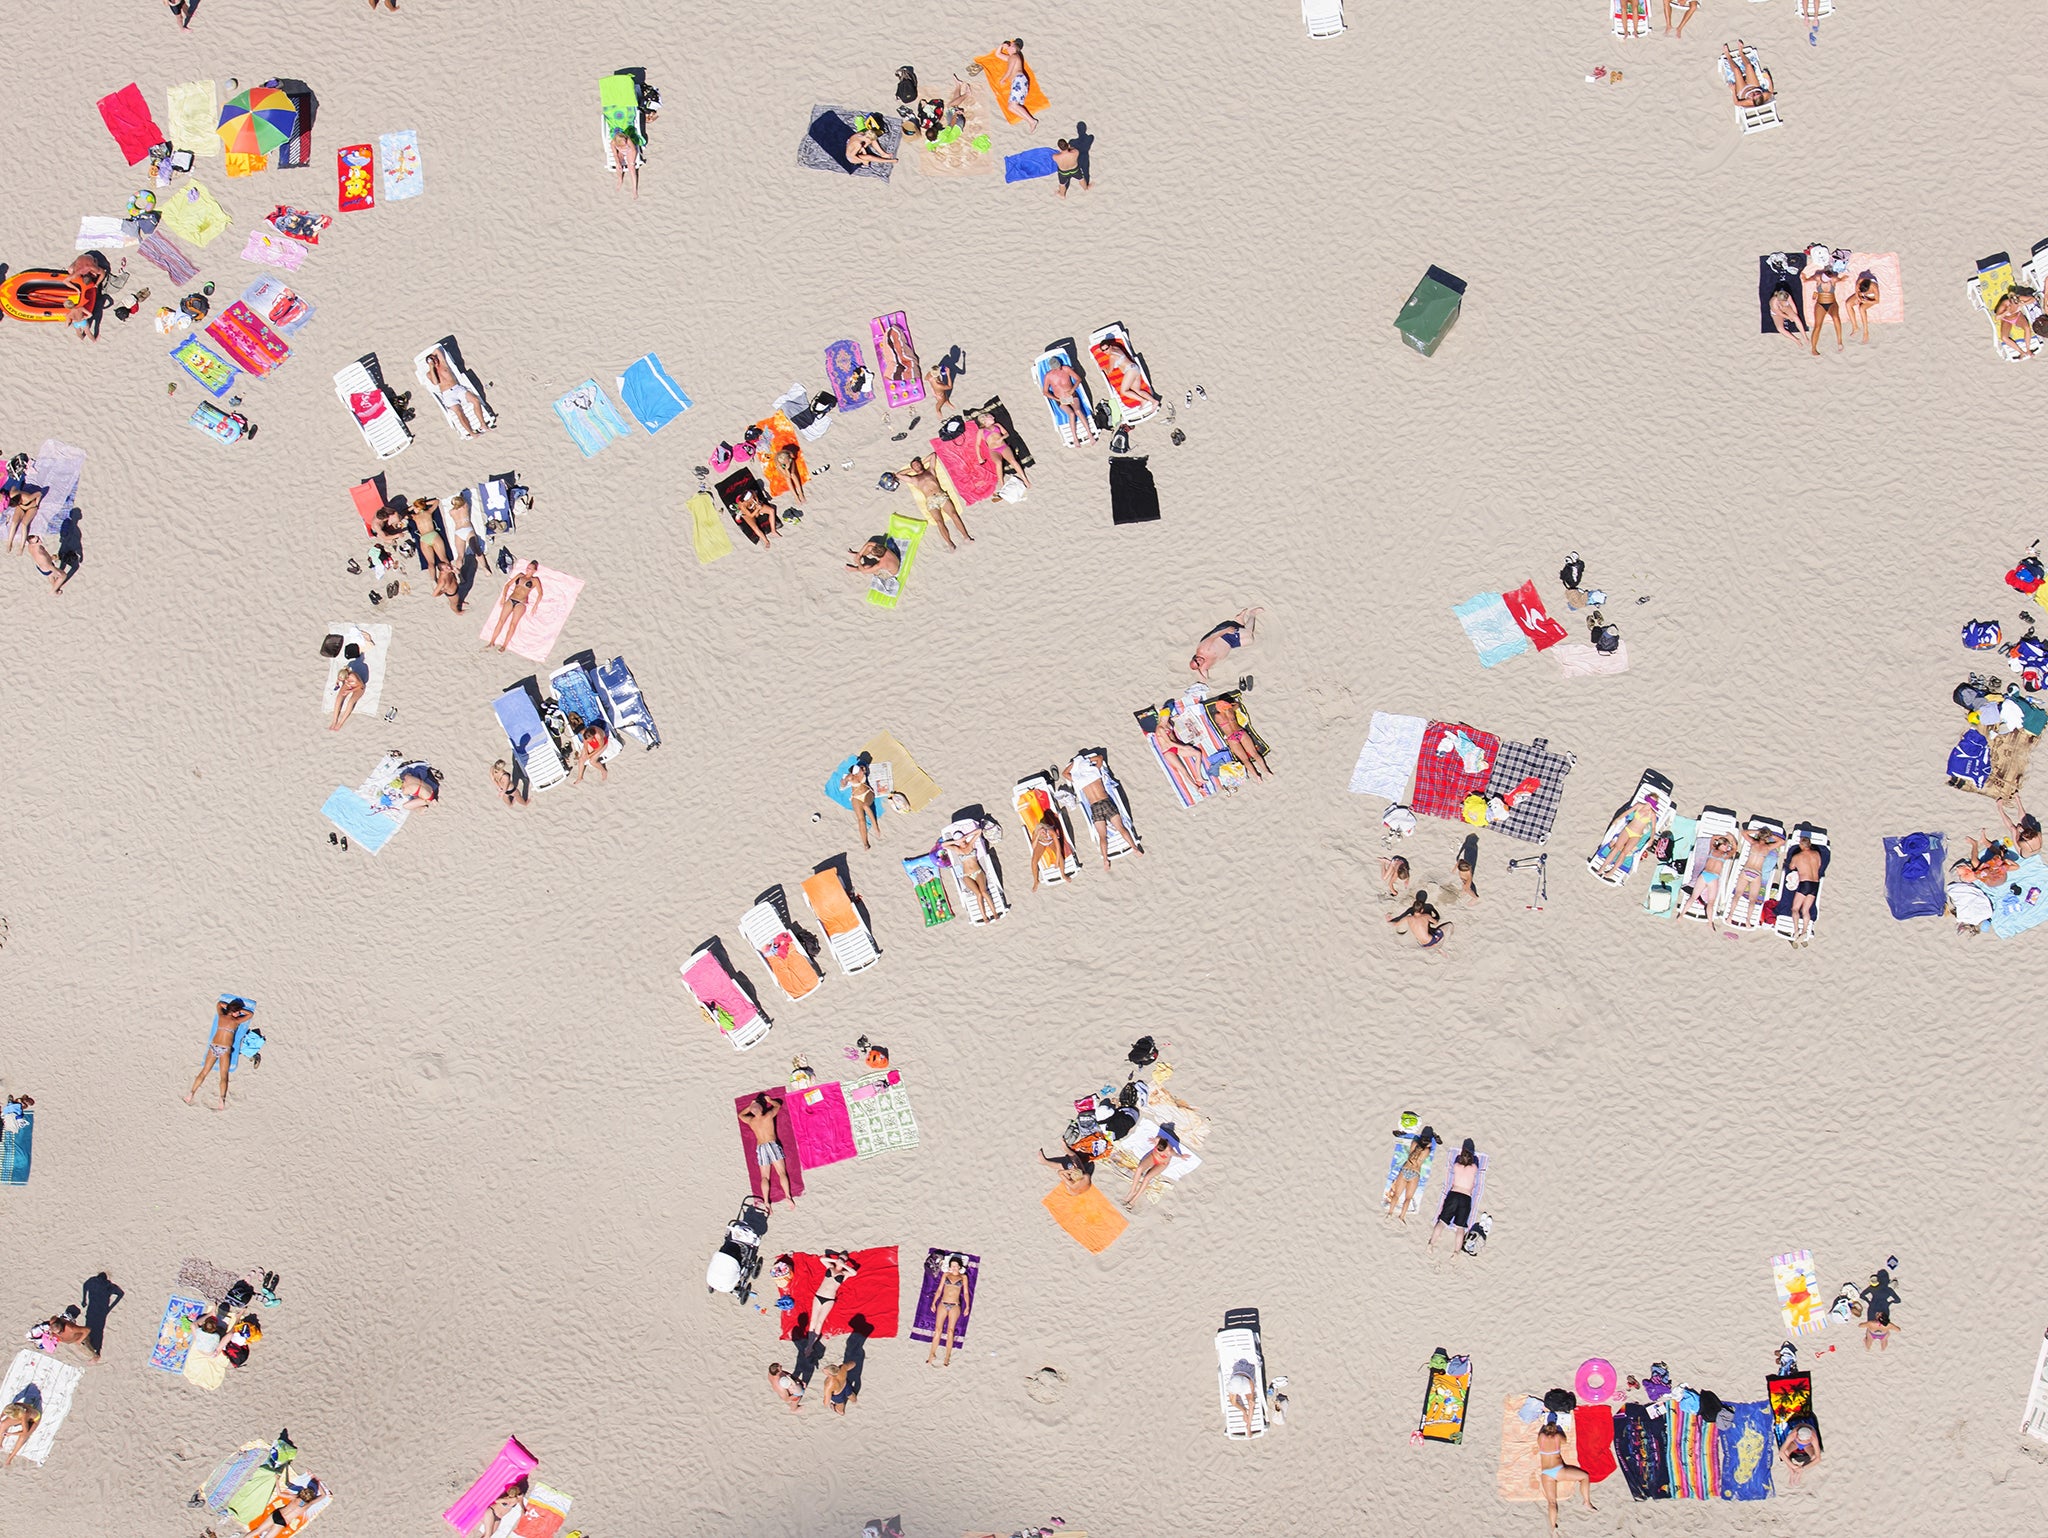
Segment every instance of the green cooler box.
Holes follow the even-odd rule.
[[[1431,264],[1406,301],[1396,320],[1397,329],[1406,343],[1425,356],[1432,356],[1459,316],[1466,287],[1463,280]]]

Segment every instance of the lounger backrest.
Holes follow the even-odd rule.
[[[806,879],[802,884],[806,899],[829,936],[838,936],[856,932],[862,927],[858,914],[853,907],[837,870],[829,868]]]

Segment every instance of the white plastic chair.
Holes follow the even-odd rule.
[[[1302,19],[1311,40],[1322,40],[1338,37],[1345,29],[1341,0],[1302,0]]]

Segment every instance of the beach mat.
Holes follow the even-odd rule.
[[[1618,1467],[1613,1448],[1614,1408],[1607,1404],[1580,1404],[1573,1411],[1573,1444],[1577,1455],[1574,1461],[1586,1471],[1593,1482],[1598,1483],[1610,1477]]]
[[[1060,1227],[1091,1253],[1100,1253],[1121,1236],[1129,1221],[1108,1196],[1092,1185],[1078,1193],[1071,1191],[1061,1181],[1042,1199],[1042,1203]]]
[[[162,1315],[150,1358],[150,1365],[161,1372],[181,1375],[189,1352],[194,1323],[209,1311],[209,1303],[202,1299],[173,1294],[170,1298]]]
[[[1054,152],[1050,147],[1038,146],[1008,155],[1004,158],[1004,179],[1006,184],[1052,176],[1058,169]]]
[[[409,811],[379,809],[380,798],[390,786],[403,762],[399,754],[386,754],[356,790],[337,787],[322,806],[322,815],[358,846],[373,854],[381,851],[410,815]]]
[[[424,190],[417,131],[408,129],[381,135],[378,142],[378,159],[381,176],[380,197],[388,203],[418,197]]]
[[[1774,1445],[1771,1408],[1768,1401],[1725,1403],[1723,1409],[1734,1414],[1734,1426],[1719,1429],[1719,1486],[1721,1498],[1742,1501],[1761,1500],[1771,1495]]]
[[[18,1111],[19,1126],[0,1132],[0,1184],[25,1185],[29,1180],[32,1170],[35,1113],[33,1109]]]
[[[693,402],[668,373],[657,356],[650,352],[629,366],[619,381],[621,400],[639,423],[651,434],[656,433],[676,417],[692,408]]]
[[[1544,1422],[1542,1415],[1526,1421],[1519,1416],[1528,1395],[1515,1394],[1506,1397],[1503,1406],[1501,1447],[1497,1476],[1497,1492],[1501,1500],[1513,1502],[1540,1502],[1544,1499],[1537,1436]],[[1565,1461],[1573,1462],[1570,1424],[1561,1420],[1560,1427],[1566,1431]]]
[[[692,495],[687,506],[692,522],[693,547],[699,564],[706,565],[732,553],[734,548],[725,527],[726,521],[719,503],[709,492],[701,491]]]
[[[791,1255],[792,1269],[788,1294],[795,1302],[795,1308],[780,1311],[782,1340],[792,1339],[798,1318],[803,1318],[812,1334],[850,1334],[855,1318],[864,1319],[868,1338],[894,1338],[899,1334],[900,1278],[897,1246],[891,1246],[848,1252],[859,1270],[840,1284],[826,1320],[809,1321],[811,1306],[825,1275],[822,1256],[800,1252]]]
[[[900,155],[902,140],[902,120],[879,113],[862,113],[845,107],[813,106],[804,137],[800,140],[795,161],[799,167],[887,181],[895,168],[891,163],[854,163],[847,158],[847,149],[860,118],[869,115],[880,117],[885,125],[881,137],[881,152],[895,158]]]
[[[1478,594],[1452,607],[1482,666],[1489,669],[1531,650],[1532,643],[1517,624],[1501,594],[1496,592]]]
[[[1374,711],[1367,739],[1355,764],[1348,787],[1351,793],[1373,795],[1392,802],[1402,802],[1413,777],[1421,744],[1428,723],[1422,718]]]
[[[912,1340],[928,1343],[933,1342],[936,1326],[936,1301],[939,1283],[949,1258],[957,1254],[964,1261],[968,1280],[968,1305],[955,1328],[953,1343],[956,1348],[965,1346],[970,1326],[979,1306],[979,1256],[962,1251],[933,1248],[929,1250],[924,1264],[920,1291],[909,1336]]]
[[[940,795],[941,789],[922,769],[904,746],[887,731],[878,734],[863,745],[862,751],[868,754],[875,765],[888,765],[888,774],[893,790],[907,798],[911,812],[920,811]]]
[[[1415,1432],[1425,1441],[1451,1445],[1462,1444],[1472,1374],[1468,1362],[1463,1372],[1429,1369],[1424,1401]],[[1465,1358],[1452,1358],[1453,1366]]]
[[[1157,489],[1146,457],[1119,456],[1109,460],[1109,485],[1113,524],[1118,526],[1160,520],[1161,514]]]
[[[857,1151],[842,1085],[834,1080],[787,1089],[781,1116],[788,1121],[806,1171],[855,1158]]]
[[[133,166],[146,158],[151,148],[166,137],[155,121],[148,104],[138,86],[130,84],[98,100],[97,107],[105,125],[116,141],[128,165]]]
[[[33,1348],[18,1352],[0,1384],[0,1406],[11,1402],[32,1383],[40,1390],[43,1406],[42,1417],[35,1431],[21,1444],[16,1457],[42,1466],[50,1452],[57,1433],[69,1411],[82,1370]]]
[[[895,1070],[887,1070],[847,1082],[844,1086],[857,1159],[864,1160],[883,1153],[917,1147],[919,1132],[906,1090]]]
[[[1485,793],[1488,797],[1505,796],[1532,776],[1538,780],[1538,788],[1519,798],[1506,819],[1488,824],[1511,838],[1540,843],[1548,840],[1561,806],[1564,779],[1571,772],[1575,759],[1550,751],[1547,738],[1536,738],[1532,743],[1503,742],[1497,751]]]
[[[583,580],[556,571],[543,565],[536,573],[541,585],[541,601],[522,618],[506,650],[537,663],[545,663],[552,648],[561,636],[584,584]],[[488,640],[498,619],[503,603],[502,583],[479,634],[479,640]]]
[[[1463,723],[1432,721],[1427,724],[1415,764],[1415,780],[1411,804],[1417,816],[1430,816],[1462,823],[1464,801],[1468,795],[1484,795],[1500,748],[1498,737]],[[1466,771],[1460,754],[1455,748],[1439,753],[1438,746],[1461,732],[1484,753],[1484,765],[1475,772]]]
[[[757,1140],[751,1128],[737,1117],[737,1112],[751,1103],[755,1097],[751,1092],[736,1096],[733,1103],[753,1195],[764,1200],[779,1201],[801,1196],[805,1185],[800,1145],[796,1142],[787,1110],[778,1112],[777,1130],[784,1152],[784,1162],[788,1177],[788,1190],[783,1190],[772,1169],[764,1172],[756,1161]],[[769,1086],[771,1092],[782,1086]]]
[[[900,311],[871,319],[870,336],[876,359],[875,376],[888,406],[893,409],[911,406],[925,399],[926,388],[914,339],[909,331],[906,312]],[[905,345],[899,352],[909,352],[911,366],[910,377],[899,381],[890,378],[890,350],[885,344],[885,337],[892,328],[901,332]]]
[[[204,248],[229,227],[231,219],[202,183],[193,180],[158,199],[162,227],[189,244]]]
[[[905,141],[914,151],[914,162],[922,173],[944,178],[990,174],[997,164],[989,131],[990,124],[987,106],[976,92],[966,98],[960,110],[966,121],[943,129],[934,141],[915,135]]]
[[[218,116],[215,80],[208,79],[173,85],[167,91],[167,136],[176,148],[189,151],[198,158],[217,158],[223,153],[223,147],[216,131]]]
[[[1719,1442],[1717,1425],[1698,1414],[1687,1411],[1674,1395],[1666,1401],[1668,1407],[1666,1419],[1669,1430],[1669,1456],[1672,1498],[1714,1500],[1719,1496]]]
[[[997,85],[1004,75],[1005,57],[997,50],[978,57],[973,61],[981,66],[984,80],[995,97],[997,107],[1006,121],[1012,124],[1027,122],[1024,114],[1013,112],[1005,95]],[[1043,113],[1049,105],[1049,100],[1040,88],[1028,59],[1022,64],[1027,86],[1024,105],[1033,116]]]

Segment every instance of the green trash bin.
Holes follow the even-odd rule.
[[[1397,329],[1406,343],[1425,356],[1432,356],[1459,316],[1466,287],[1463,280],[1431,264],[1409,296],[1395,321]]]

